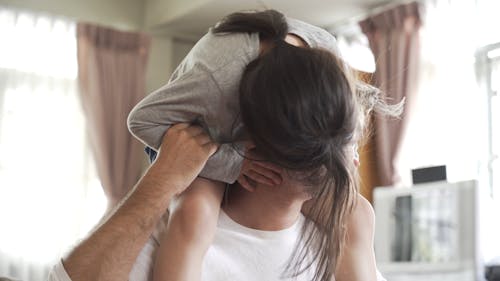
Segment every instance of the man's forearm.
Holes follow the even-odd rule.
[[[103,223],[84,241],[73,250],[63,261],[65,270],[73,281],[91,280],[96,281],[104,281],[126,280],[138,255],[166,209],[172,197],[184,191],[200,172],[210,156],[214,154],[217,149],[217,144],[213,143],[210,138],[201,127],[193,126],[186,124],[175,124],[165,134],[160,150],[159,156],[131,193],[108,219]]]
[[[165,211],[176,189],[165,186],[171,184],[168,179],[162,179],[163,175],[152,166],[130,194],[109,218],[102,224],[84,241],[70,253],[68,257],[63,260],[64,267],[73,281],[88,280],[127,280],[132,267],[139,253],[154,229],[157,223]]]

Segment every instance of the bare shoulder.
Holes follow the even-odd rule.
[[[358,193],[353,211],[353,215],[358,219],[362,220],[365,222],[374,222],[375,218],[375,215],[374,210],[372,206],[367,199],[366,199],[361,195]]]
[[[376,265],[373,244],[375,216],[374,211],[370,203],[358,193],[353,210],[349,216],[347,222],[347,233],[346,242],[335,273],[335,280],[344,281],[376,280]]]
[[[348,238],[351,242],[362,241],[371,242],[373,238],[374,231],[375,225],[375,215],[374,210],[371,204],[361,195],[357,193],[357,196],[355,204],[351,214],[349,216],[347,222],[347,228]]]

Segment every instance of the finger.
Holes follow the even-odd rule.
[[[254,141],[249,141],[245,142],[245,148],[249,151],[255,148],[257,146],[252,142]]]
[[[168,135],[170,135],[176,132],[179,132],[189,127],[190,125],[187,123],[176,123],[178,124],[171,125],[164,133],[162,139],[162,143],[164,143],[168,137]]]
[[[218,143],[210,142],[203,145],[204,149],[206,150],[209,155],[210,156],[217,152],[217,151],[219,147]]]
[[[255,187],[254,187],[248,182],[246,177],[243,175],[241,175],[238,179],[238,181],[242,187],[252,192],[255,191]]]
[[[185,129],[189,127],[191,125],[188,123],[178,123],[173,125],[168,129],[174,130],[172,131],[177,131]]]
[[[256,154],[254,149],[247,149],[245,152],[245,156],[246,156],[250,159],[254,161],[261,161],[262,159],[258,157],[258,155]]]
[[[252,163],[254,164],[262,167],[272,171],[280,175],[283,173],[283,168],[277,165],[264,161],[253,161]]]
[[[241,169],[242,172],[247,170],[251,165],[250,164],[251,161],[249,159],[245,158],[243,158],[243,161]]]
[[[245,175],[244,176],[246,180],[247,180],[249,184],[255,188],[257,187],[258,183],[251,178]]]
[[[194,137],[199,135],[203,133],[204,133],[204,129],[201,127],[196,125],[192,125],[184,129],[189,135]]]
[[[206,134],[203,133],[198,135],[195,138],[195,139],[200,145],[204,145],[208,143],[212,142],[211,138]]]
[[[249,170],[245,175],[247,176],[258,183],[274,186],[275,184],[272,179],[266,177],[258,173],[254,170]]]
[[[273,171],[269,169],[262,166],[256,165],[252,165],[252,167],[251,169],[264,176],[272,180],[274,184],[281,184],[282,180],[282,178],[280,174]],[[255,164],[255,162],[251,163],[254,164]]]

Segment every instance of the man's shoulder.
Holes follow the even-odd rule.
[[[348,236],[351,242],[371,243],[374,234],[375,224],[375,215],[374,210],[372,206],[369,201],[362,196],[363,195],[358,194],[354,207],[347,221]]]

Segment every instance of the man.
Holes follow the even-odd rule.
[[[166,132],[158,158],[119,208],[84,241],[71,252],[51,273],[49,280],[59,281],[100,280],[149,280],[156,245],[153,239],[146,243],[166,210],[171,198],[185,190],[202,169],[206,161],[216,150],[216,146],[201,128],[178,123]],[[297,239],[300,227],[304,220],[300,212],[303,204],[308,198],[299,184],[285,178],[282,186],[272,188],[258,187],[254,190],[250,191],[237,186],[230,191],[222,211],[215,240],[205,259],[202,276],[203,280],[254,280],[258,279],[277,280],[282,273]],[[360,197],[348,223],[348,235],[345,254],[341,258],[335,275],[337,280],[367,280],[365,276],[377,276],[373,251],[373,234],[374,216],[370,204]],[[365,264],[365,272],[354,271],[352,264]]]

